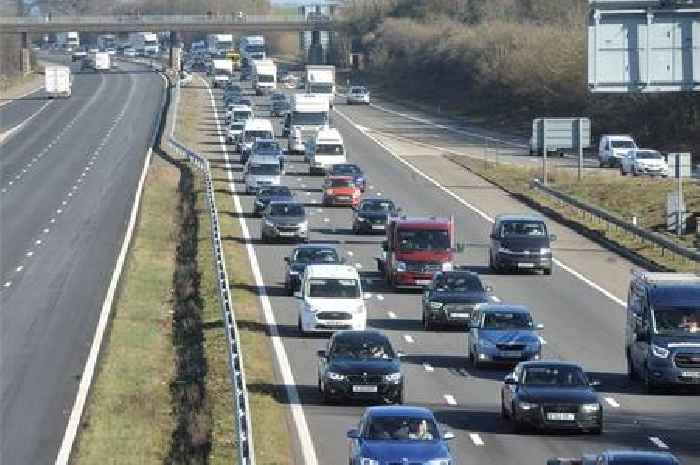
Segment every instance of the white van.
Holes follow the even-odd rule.
[[[598,155],[600,167],[620,167],[620,161],[626,156],[629,151],[637,148],[637,145],[631,135],[619,135],[603,134],[600,139]]]
[[[354,267],[346,265],[320,264],[307,266],[301,279],[300,289],[296,294],[299,306],[298,327],[301,333],[312,332],[325,332],[348,329],[353,330],[362,330],[366,328],[367,313],[359,273]]]
[[[271,186],[279,186],[281,182],[281,167],[277,157],[256,157],[245,164],[244,172],[245,188],[247,194],[255,194],[259,188]]]
[[[268,139],[274,139],[275,137],[272,122],[267,119],[250,119],[246,121],[238,146],[238,149],[241,154],[242,160],[244,164],[254,143],[257,138]]]
[[[346,154],[342,137],[337,129],[325,127],[319,130],[314,138],[306,145],[305,158],[309,165],[309,173],[312,175],[327,172],[334,164],[341,164],[347,162]]]

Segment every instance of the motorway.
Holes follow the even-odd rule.
[[[121,243],[157,115],[160,110],[163,81],[160,76],[130,65],[123,65],[122,70],[110,73],[75,73],[71,98],[53,100],[39,113],[0,146],[0,384],[1,390],[0,461],[5,465],[50,464],[55,460],[76,395],[77,389]],[[36,98],[9,103],[0,109],[4,126],[22,121],[47,102],[39,91]]]
[[[370,107],[349,107],[338,103],[331,122],[342,132],[350,160],[362,166],[369,179],[366,195],[392,198],[409,215],[455,215],[458,241],[471,244],[459,260],[481,274],[485,282],[492,285],[498,301],[528,305],[537,322],[544,323],[545,357],[579,361],[595,380],[603,382],[599,389],[605,409],[606,426],[603,436],[580,434],[515,434],[499,415],[499,391],[506,371],[497,369],[473,369],[465,359],[466,339],[461,331],[424,331],[420,319],[420,293],[386,290],[377,274],[374,258],[379,252],[381,237],[353,236],[350,231],[351,210],[320,206],[322,177],[309,177],[301,156],[292,156],[285,181],[310,212],[311,242],[336,244],[346,258],[360,269],[366,291],[373,295],[368,302],[368,326],[385,331],[398,349],[408,354],[403,367],[407,380],[406,403],[431,407],[445,427],[457,435],[451,446],[458,465],[538,465],[555,456],[577,456],[610,448],[670,449],[687,464],[700,464],[700,407],[697,396],[682,393],[651,396],[642,393],[640,387],[627,381],[623,349],[624,309],[619,301],[598,291],[577,276],[557,266],[552,277],[536,275],[503,276],[489,274],[485,246],[490,222],[402,163],[366,135],[367,130],[400,124],[413,125],[415,120],[388,120],[386,111]],[[325,346],[326,337],[302,337],[296,332],[297,306],[294,298],[285,296],[283,258],[293,245],[259,243],[260,220],[252,217],[252,197],[241,195],[242,217],[250,231],[266,292],[261,294],[261,301],[269,300],[300,399],[312,443],[299,442],[300,456],[310,447],[320,465],[347,463],[346,431],[354,426],[366,405],[323,405],[316,384],[316,350]],[[229,153],[235,188],[240,193],[243,187],[237,155]],[[261,98],[255,97],[257,115],[265,117],[267,107]],[[593,278],[603,281],[612,268],[601,267]],[[219,137],[204,133],[208,146],[218,145]],[[437,128],[433,138],[449,141]],[[234,242],[247,242],[246,237],[233,237]],[[275,131],[282,132],[278,120]],[[624,289],[617,294],[624,298]]]

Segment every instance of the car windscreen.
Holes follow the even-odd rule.
[[[290,189],[286,186],[271,186],[273,187],[268,187],[260,189],[258,193],[258,197],[273,197],[271,196],[280,197],[291,197],[292,195]]]
[[[471,275],[459,275],[455,276],[451,275],[436,276],[435,287],[438,292],[452,292],[456,293],[465,292],[483,292],[484,290],[481,282],[478,277]]]
[[[279,144],[275,141],[258,141],[255,145],[255,149],[257,150],[270,151],[276,151],[280,150],[280,148]]]
[[[394,209],[394,203],[390,201],[364,201],[360,207],[360,211],[365,212],[391,213]]]
[[[562,365],[560,366],[534,366],[526,367],[523,371],[521,385],[534,386],[542,385],[549,386],[574,386],[579,387],[588,385],[585,375],[579,367]]]
[[[327,94],[332,93],[332,91],[333,87],[331,83],[310,83],[309,86],[309,92],[312,93]]]
[[[659,152],[653,151],[637,151],[636,154],[636,158],[639,159],[649,159],[647,160],[663,159],[663,157]]]
[[[259,138],[262,139],[269,139],[273,137],[269,131],[253,130],[255,131],[245,131],[245,142],[255,142],[255,140]]]
[[[611,147],[614,148],[635,148],[635,144],[632,141],[628,140],[615,140],[611,141]]]
[[[286,216],[303,217],[305,213],[303,205],[298,204],[294,204],[281,203],[277,204],[272,204],[270,211],[271,216]]]
[[[304,125],[319,126],[324,125],[328,120],[328,114],[325,112],[300,112],[294,111],[292,117],[292,124],[306,126]]]
[[[336,179],[332,179],[329,183],[329,187],[334,188],[350,188],[354,187],[354,183],[352,180]]]
[[[375,334],[359,333],[349,333],[335,337],[329,356],[333,358],[358,359],[381,359],[388,360],[394,358],[394,352],[389,341],[385,338]]]
[[[244,121],[249,119],[253,116],[251,111],[235,111],[234,110],[232,119],[235,121]]]
[[[344,155],[344,149],[343,145],[339,144],[316,144],[315,155]]]
[[[421,417],[395,416],[374,416],[370,421],[364,433],[364,438],[368,440],[387,441],[393,440],[398,441],[427,441],[438,440],[439,436],[437,426],[432,419]]]
[[[546,228],[544,222],[538,221],[507,221],[502,224],[501,229],[501,237],[521,237],[523,236],[528,237],[542,237],[546,236]]]
[[[333,278],[321,279],[314,278],[309,280],[309,290],[308,297],[313,298],[350,299],[356,299],[360,298],[360,287],[358,281],[354,279],[337,279]]]
[[[398,232],[399,249],[402,251],[417,251],[440,250],[446,250],[450,248],[450,238],[447,230],[400,230]]]
[[[281,173],[279,164],[269,164],[253,164],[248,168],[248,173],[252,175],[264,175],[277,176]]]
[[[308,248],[304,247],[297,250],[293,258],[293,261],[299,263],[313,263],[322,264],[320,263],[332,264],[339,263],[340,260],[336,251],[331,248]]]
[[[700,307],[683,306],[667,308],[659,307],[653,309],[656,334],[664,335],[696,335],[700,336]]]
[[[486,312],[484,316],[482,328],[486,330],[523,330],[532,328],[532,321],[530,315],[525,313],[490,312]]]

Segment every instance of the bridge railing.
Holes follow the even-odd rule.
[[[76,25],[87,24],[91,25],[98,24],[113,24],[117,23],[134,24],[180,24],[184,25],[195,24],[209,24],[213,25],[244,24],[250,23],[257,24],[312,24],[320,22],[331,22],[330,17],[326,20],[298,15],[246,15],[237,18],[237,12],[232,12],[228,14],[196,15],[135,15],[131,14],[102,16],[52,16],[49,20],[49,16],[0,17],[0,25],[39,25],[48,23],[57,24]]]

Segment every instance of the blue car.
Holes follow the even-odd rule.
[[[477,307],[469,324],[468,350],[469,358],[475,368],[487,363],[494,364],[515,364],[522,361],[535,360],[540,359],[542,347],[538,331],[544,329],[542,324],[535,325],[528,309],[522,306],[510,305],[485,304]]]
[[[366,409],[360,420],[357,428],[348,431],[347,436],[351,440],[349,465],[385,465],[399,463],[441,465],[452,465],[452,457],[446,441],[455,437],[451,432],[441,432],[432,412],[426,408],[401,406],[378,406]]]
[[[294,195],[287,186],[269,186],[261,188],[257,191],[254,203],[254,213],[259,216],[265,209],[271,201],[294,201]]]

